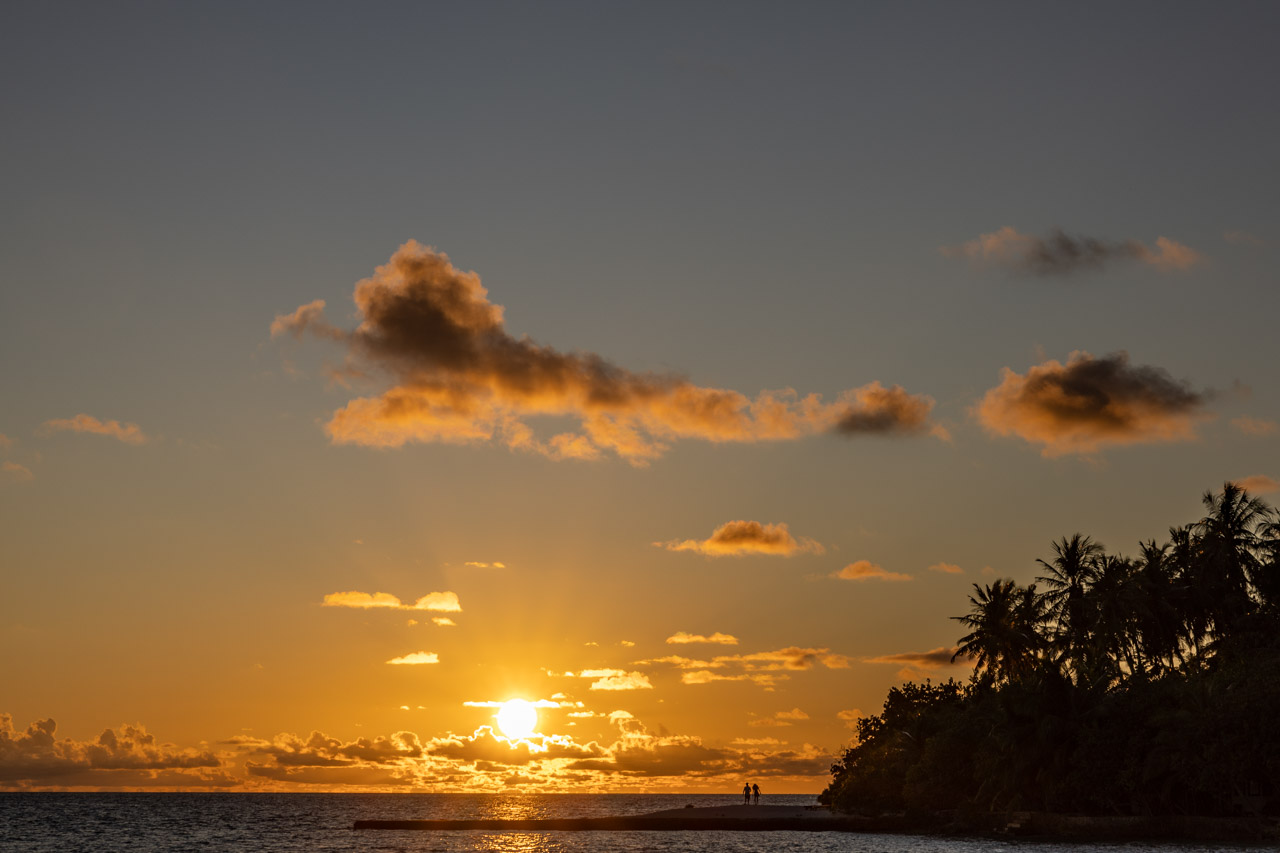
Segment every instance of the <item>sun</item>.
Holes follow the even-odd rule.
[[[512,699],[503,703],[497,714],[497,722],[499,727],[508,738],[515,739],[526,738],[534,732],[538,722],[537,708],[534,704],[523,699]]]

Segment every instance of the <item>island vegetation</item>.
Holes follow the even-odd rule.
[[[1204,494],[1205,516],[1192,524],[1171,528],[1167,542],[1144,541],[1136,558],[1113,554],[1087,536],[1076,534],[1053,543],[1050,559],[1038,561],[1038,577],[1026,587],[1004,578],[974,588],[968,613],[954,617],[964,628],[956,655],[973,659],[975,668],[969,683],[906,683],[890,690],[881,713],[857,720],[854,740],[832,768],[833,779],[819,799],[839,811],[861,814],[1028,811],[1096,815],[1274,815],[1280,812],[1280,512],[1230,482],[1219,493]]]

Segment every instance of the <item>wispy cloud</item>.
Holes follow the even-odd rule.
[[[435,652],[418,651],[394,658],[386,661],[387,664],[398,665],[416,665],[435,664],[439,663],[439,657]]]
[[[833,573],[832,577],[845,580],[860,581],[877,580],[881,581],[898,582],[909,581],[913,579],[911,575],[887,570],[879,565],[864,559],[850,563],[837,572]]]
[[[1072,236],[1059,229],[1052,230],[1046,238],[1020,233],[1010,225],[959,245],[944,247],[940,250],[945,256],[965,259],[982,264],[992,264],[1039,275],[1061,275],[1088,270],[1098,270],[1110,263],[1118,261],[1138,261],[1165,272],[1183,270],[1204,262],[1205,256],[1185,245],[1162,236],[1157,238],[1154,247],[1149,247],[1134,239],[1118,241],[1082,236]]]
[[[1231,425],[1242,434],[1259,437],[1265,437],[1280,434],[1280,424],[1271,420],[1242,416],[1231,420]]]
[[[446,612],[462,612],[457,594],[450,591],[430,593],[417,599],[413,604],[405,604],[396,596],[382,592],[368,593],[353,590],[326,594],[322,602],[322,606],[343,607],[364,609],[385,608],[389,609]]]
[[[964,569],[958,565],[945,562],[939,562],[928,566],[928,570],[940,573],[957,575],[964,573]]]
[[[1012,435],[1042,446],[1042,454],[1048,458],[1068,454],[1093,454],[1105,446],[1190,440],[1195,437],[1195,422],[1207,417],[1206,406],[1211,394],[1192,390],[1186,382],[1173,379],[1167,371],[1154,366],[1132,366],[1125,351],[1098,358],[1078,350],[1070,355],[1065,365],[1053,359],[1029,368],[1024,376],[1004,367],[1000,384],[988,391],[973,411],[986,430],[1002,436]]]
[[[953,660],[957,647],[940,647],[926,652],[909,652],[885,655],[863,659],[865,663],[880,664],[895,664],[903,667],[898,672],[898,676],[903,679],[921,678],[930,671],[942,668],[969,668],[972,662],[964,658]]]
[[[717,632],[707,636],[680,631],[665,639],[665,643],[670,644],[708,644],[737,645],[739,640],[734,636]]]
[[[109,436],[125,443],[136,445],[144,444],[150,440],[136,423],[122,423],[116,420],[103,421],[90,415],[82,413],[67,419],[54,419],[44,422],[43,427],[44,431],[68,431]]]
[[[5,459],[0,465],[0,470],[8,480],[15,482],[28,482],[34,479],[34,475],[26,466]]]
[[[616,669],[587,669],[578,673],[578,677],[595,679],[588,689],[600,691],[624,691],[654,688],[647,675],[640,672],[632,672]]]
[[[1259,248],[1266,246],[1266,241],[1255,235],[1249,232],[1240,230],[1229,230],[1223,233],[1223,239],[1228,243]]]
[[[963,664],[953,663],[952,659],[956,652],[956,647],[940,647],[926,652],[909,652],[886,655],[863,659],[868,663],[895,664],[904,664],[929,669]]]
[[[1280,491],[1280,481],[1265,475],[1258,474],[1249,476],[1233,481],[1239,487],[1255,495],[1268,494],[1273,492]]]
[[[802,396],[791,390],[765,391],[752,398],[732,390],[698,386],[677,375],[631,372],[593,353],[565,353],[510,334],[505,327],[502,307],[491,303],[478,275],[455,268],[445,255],[411,240],[355,288],[354,298],[361,321],[353,332],[341,330],[324,320],[322,299],[276,317],[271,326],[272,336],[299,336],[306,332],[346,344],[354,373],[393,375],[397,384],[377,396],[356,398],[335,413],[325,428],[334,442],[396,448],[408,442],[497,443],[557,459],[596,459],[609,452],[640,466],[662,455],[673,441],[687,438],[726,443],[789,440],[822,432],[918,432],[925,429],[932,400],[874,382],[842,393],[829,402],[816,393]],[[527,422],[534,418],[558,416],[576,419],[580,430],[539,438]]]
[[[485,568],[506,568],[505,564],[501,562],[490,562],[468,561],[463,564],[468,567]]]
[[[708,539],[700,540],[687,539],[652,543],[656,546],[675,551],[691,551],[712,557],[758,554],[789,556],[799,553],[823,554],[826,549],[813,539],[793,537],[785,523],[761,523],[756,521],[736,520],[726,523],[715,529]]]

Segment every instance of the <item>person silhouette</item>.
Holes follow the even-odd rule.
[[[751,800],[751,788],[749,783],[744,783],[743,793],[744,795],[744,805],[749,805]]]
[[[758,784],[753,783],[751,786],[752,793],[754,801],[754,804],[759,804],[760,789]]]

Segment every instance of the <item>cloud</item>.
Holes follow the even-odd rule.
[[[964,569],[958,565],[945,562],[940,562],[935,564],[928,566],[928,570],[941,573],[950,574],[964,574]]]
[[[455,592],[433,592],[419,598],[412,604],[405,604],[396,596],[380,592],[371,594],[357,591],[342,591],[325,595],[322,606],[344,607],[365,609],[378,608],[442,612],[461,612],[462,608]]]
[[[698,439],[720,443],[789,440],[840,429],[857,432],[917,432],[924,428],[932,400],[873,383],[844,392],[828,402],[816,394],[801,396],[791,389],[761,392],[754,399],[732,390],[697,386],[677,375],[632,372],[589,352],[565,353],[507,332],[502,307],[492,303],[477,274],[456,269],[444,254],[410,240],[370,277],[356,284],[354,299],[361,321],[354,331],[345,332],[325,322],[320,299],[274,319],[272,336],[312,334],[343,342],[358,373],[389,375],[394,384],[377,396],[355,398],[333,414],[325,429],[333,442],[388,448],[411,442],[495,443],[557,459],[596,459],[609,452],[640,466],[661,456],[676,439]],[[579,431],[539,438],[526,421],[543,417],[576,419]]]
[[[306,331],[321,337],[337,340],[344,340],[347,336],[345,332],[327,323],[324,318],[325,300],[317,299],[310,303],[300,306],[293,313],[276,316],[270,327],[270,333],[273,338],[287,334],[300,339]]]
[[[864,716],[863,712],[857,708],[838,711],[836,715],[838,719],[842,720],[850,729],[855,728],[858,720]]]
[[[15,462],[5,460],[0,465],[0,470],[5,476],[5,478],[15,482],[28,482],[34,479],[34,475],[27,467]]]
[[[709,636],[690,634],[686,632],[680,631],[667,638],[665,642],[669,644],[691,644],[695,643],[706,644],[737,645],[739,641],[736,637],[718,632]]]
[[[452,735],[431,740],[426,748],[429,754],[467,763],[480,762],[508,766],[523,766],[536,762],[560,759],[572,759],[576,760],[605,757],[608,753],[594,741],[587,744],[578,744],[566,736],[549,736],[536,734],[526,738],[508,739],[498,734],[489,726],[481,726],[471,735]]]
[[[1262,437],[1280,434],[1280,424],[1274,421],[1244,416],[1231,419],[1231,425],[1240,432],[1247,435]]]
[[[2,433],[0,433],[0,451],[7,451],[12,447],[13,441]]]
[[[585,705],[581,701],[576,702],[561,698],[564,694],[557,694],[551,699],[539,699],[528,702],[536,708],[558,709],[565,708],[580,708]],[[472,700],[461,703],[465,707],[502,708],[507,701],[491,700]]]
[[[1268,476],[1259,474],[1250,476],[1233,481],[1235,485],[1255,495],[1267,494],[1280,490],[1280,481]]]
[[[974,409],[977,419],[990,432],[1004,436],[1012,435],[1043,446],[1042,455],[1050,458],[1067,454],[1091,454],[1108,445],[1185,441],[1195,438],[1195,423],[1209,415],[1204,411],[1211,394],[1192,390],[1186,382],[1174,380],[1166,370],[1151,366],[1130,366],[1128,353],[1121,351],[1098,359],[1084,351],[1074,351],[1065,365],[1053,359],[1029,368],[1024,376],[1004,367],[1000,384],[987,392]]]
[[[841,579],[857,581],[876,580],[895,582],[909,581],[913,579],[911,575],[890,571],[867,560],[863,559],[847,565],[837,572],[833,573],[832,577]]]
[[[654,689],[647,675],[639,672],[630,672],[614,669],[589,669],[580,671],[577,677],[597,679],[590,685],[590,690],[611,691],[625,691],[643,689]]]
[[[829,669],[843,669],[851,665],[848,656],[830,652],[828,648],[807,648],[793,646],[775,650],[745,654],[715,656],[710,660],[687,658],[676,654],[637,663],[644,664],[670,664],[682,670],[681,682],[687,685],[700,685],[721,682],[751,682],[768,690],[773,689],[777,682],[788,678],[787,672],[806,671],[820,665]]]
[[[0,714],[0,786],[56,785],[68,787],[110,786],[127,787],[153,787],[182,785],[196,787],[227,787],[236,783],[221,771],[222,761],[208,750],[181,749],[171,744],[159,743],[143,726],[127,724],[105,730],[96,738],[90,740],[56,739],[56,722],[52,719],[37,720],[22,731],[16,729],[10,714]]]
[[[1187,269],[1205,261],[1204,255],[1182,244],[1162,236],[1158,237],[1153,249],[1136,240],[1113,241],[1089,237],[1071,236],[1059,229],[1053,229],[1046,238],[1021,233],[1009,225],[998,230],[957,246],[942,247],[941,252],[948,257],[967,259],[977,263],[1004,266],[1018,271],[1043,275],[1063,275],[1085,270],[1098,270],[1111,262],[1135,260],[1166,272]]]
[[[505,568],[505,565],[501,562],[490,562],[468,561],[463,564],[468,567],[487,568]]]
[[[825,554],[825,549],[820,543],[808,538],[795,539],[790,533],[786,523],[764,524],[756,521],[737,520],[726,523],[715,529],[709,538],[702,540],[676,540],[652,543],[672,551],[692,551],[713,557],[728,556],[741,556],[749,554],[766,554],[788,556],[798,553]]]
[[[1236,245],[1241,245],[1259,248],[1266,246],[1266,241],[1255,235],[1249,232],[1238,230],[1230,230],[1223,233],[1223,239],[1227,242]]]
[[[92,416],[82,413],[68,419],[55,419],[46,421],[43,425],[44,432],[57,431],[70,431],[110,436],[128,444],[139,445],[146,443],[149,439],[135,422],[122,424],[115,420],[102,421]]]
[[[783,711],[775,713],[775,718],[781,720],[805,720],[809,719],[809,715],[805,712],[797,707],[789,711]]]
[[[952,662],[957,650],[955,647],[940,647],[926,652],[912,652],[893,654],[863,659],[868,663],[903,664],[921,668],[932,669],[942,667],[967,665],[960,662]]]
[[[848,393],[853,404],[835,423],[835,432],[846,435],[867,434],[910,434],[927,430],[937,437],[947,440],[951,437],[942,426],[930,424],[929,416],[935,402],[927,397],[910,394],[900,386],[885,388],[877,381]]]
[[[391,659],[385,662],[388,664],[397,665],[415,665],[434,664],[439,663],[439,658],[437,654],[432,652],[419,651]]]
[[[945,667],[965,668],[971,666],[971,662],[965,659],[953,660],[957,649],[953,647],[941,647],[925,652],[912,652],[893,654],[864,659],[865,663],[880,664],[896,664],[902,666],[898,673],[898,677],[904,680],[918,679],[928,676],[926,672]]]
[[[432,623],[440,627],[455,627],[456,623],[451,619],[447,617],[432,617]]]
[[[766,737],[764,738],[734,738],[730,743],[736,746],[772,746],[785,745],[786,741],[781,741],[772,737]]]

